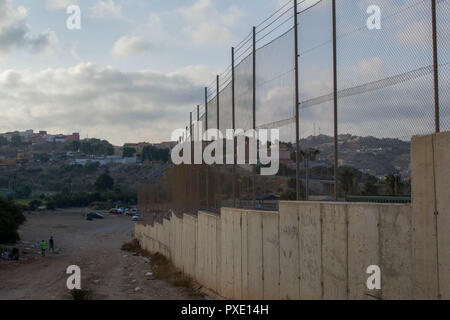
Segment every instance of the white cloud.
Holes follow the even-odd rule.
[[[186,25],[183,27],[182,32],[197,44],[204,44],[213,42],[225,45],[229,45],[233,38],[231,29],[244,15],[243,11],[238,6],[234,5],[229,6],[226,10],[222,11],[218,9],[215,2],[211,0],[197,0],[192,6],[188,6],[176,10],[185,21]]]
[[[30,29],[26,21],[28,14],[28,10],[21,6],[14,7],[11,0],[0,0],[0,55],[6,55],[14,48],[22,48],[32,53],[46,53],[53,52],[56,48],[58,40],[56,35],[53,31],[48,30],[39,34],[32,34]]]
[[[124,36],[117,40],[114,45],[112,51],[113,56],[117,58],[125,58],[137,55],[142,54],[149,51],[151,47],[150,43],[144,39],[138,36]]]
[[[192,46],[207,45],[216,45],[231,46],[233,41],[237,40],[233,34],[233,30],[245,15],[241,8],[235,5],[230,5],[223,9],[217,7],[217,1],[211,0],[197,0],[191,5],[183,6],[170,10],[150,13],[148,23],[144,26],[146,30],[145,32],[159,43],[173,46],[182,43],[185,48],[188,45]]]
[[[71,5],[77,5],[79,1],[75,0],[46,0],[45,5],[45,6],[48,11],[52,11],[65,10]]]
[[[110,18],[122,20],[126,20],[122,12],[122,7],[120,4],[116,4],[115,1],[111,0],[100,0],[95,3],[90,9],[92,18],[102,19],[107,17]]]
[[[375,80],[380,79],[386,76],[384,64],[383,60],[379,56],[375,56],[368,59],[363,59],[360,61],[355,69],[355,73],[358,75],[358,79],[360,83],[370,82]]]
[[[114,67],[99,69],[94,63],[83,63],[70,68],[55,69],[51,68],[38,72],[9,70],[0,73],[0,99],[2,103],[2,117],[0,117],[0,126],[3,130],[44,129],[54,132],[70,132],[80,130],[84,136],[107,138],[117,144],[132,141],[150,141],[169,140],[172,130],[186,126],[189,113],[201,98],[202,86],[197,80],[198,74],[208,74],[207,69],[202,66],[192,66],[167,74],[150,70],[129,73],[125,73]],[[208,78],[213,76],[209,73]]]

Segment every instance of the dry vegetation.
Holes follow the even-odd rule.
[[[162,255],[158,253],[152,254],[147,251],[142,249],[138,241],[135,238],[133,241],[126,243],[122,245],[122,250],[134,253],[140,255],[149,259],[151,263],[151,269],[154,277],[160,280],[164,280],[175,286],[181,287],[192,288],[193,286],[193,280],[175,267],[167,258]]]

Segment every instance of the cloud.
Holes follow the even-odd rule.
[[[149,51],[151,47],[150,43],[142,38],[138,36],[124,36],[117,40],[114,45],[112,51],[113,56],[117,58],[125,58],[137,55],[142,54]]]
[[[83,136],[106,138],[118,145],[129,141],[160,141],[170,139],[172,131],[186,126],[189,113],[201,99],[203,85],[197,79],[199,73],[208,74],[205,66],[191,66],[172,73],[163,73],[150,70],[129,73],[125,73],[114,67],[99,69],[94,63],[83,63],[70,68],[55,69],[51,68],[38,72],[9,70],[0,73],[0,99],[2,103],[2,115],[0,125],[4,130],[43,129],[53,132],[74,132],[80,130]],[[209,73],[208,78],[213,76]]]
[[[22,6],[13,7],[11,0],[0,0],[0,55],[6,55],[14,48],[21,48],[33,53],[48,53],[53,52],[56,48],[58,41],[56,34],[53,31],[49,30],[39,34],[32,34],[30,29],[26,22],[26,19],[28,15],[28,10]]]
[[[95,3],[92,7],[90,7],[91,14],[91,18],[102,19],[106,18],[110,18],[122,20],[126,20],[122,12],[122,7],[120,4],[116,4],[113,0],[100,0]]]
[[[204,44],[213,42],[221,44],[228,45],[233,39],[231,28],[239,22],[239,21],[244,15],[243,11],[238,6],[234,5],[229,6],[226,10],[222,11],[217,8],[215,2],[211,0],[198,0],[191,6],[183,7],[176,10],[184,20],[186,24],[182,29],[182,32],[197,44]]]
[[[237,40],[233,34],[233,29],[237,27],[239,23],[245,15],[242,9],[236,5],[229,5],[225,8],[218,8],[217,1],[211,0],[197,0],[191,5],[181,6],[171,10],[156,12],[150,12],[147,25],[141,26],[144,32],[154,39],[152,42],[172,46],[178,46],[182,44],[185,49],[187,45],[196,47],[207,45],[212,45],[231,46],[232,42]]]
[[[48,11],[52,11],[65,10],[71,5],[77,5],[79,1],[75,0],[46,0],[45,2],[45,6]]]

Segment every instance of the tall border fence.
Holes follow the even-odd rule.
[[[413,169],[412,204],[392,204],[282,201],[278,211],[269,211],[221,208],[221,216],[199,210],[197,217],[190,214],[172,215],[152,225],[136,224],[135,235],[141,246],[146,250],[164,255],[181,271],[195,279],[198,283],[228,299],[358,299],[391,299],[450,299],[450,216],[448,191],[450,187],[450,132],[412,138],[411,160]],[[380,286],[375,290],[367,284],[373,275],[369,269],[379,266]]]
[[[269,177],[260,175],[261,165],[209,165],[187,165],[173,166],[164,178],[165,182],[141,190],[140,197],[151,220],[170,211],[181,214],[203,210],[217,212],[223,207],[277,210],[279,200],[312,200],[321,194],[320,200],[342,200],[359,188],[364,196],[383,195],[410,195],[408,183],[400,180],[400,174],[408,181],[409,171],[409,144],[412,136],[450,130],[449,88],[450,48],[449,24],[450,18],[450,0],[376,1],[292,0],[282,6],[252,30],[230,53],[231,65],[204,89],[204,103],[191,112],[186,131],[178,142],[193,142],[199,140],[198,130],[217,129],[224,133],[227,129],[279,129],[280,155],[280,169],[278,175]],[[235,135],[233,149],[226,157],[236,159],[238,152]],[[374,5],[380,9],[367,14]],[[371,22],[380,24],[372,28]],[[380,178],[385,185],[380,187]]]

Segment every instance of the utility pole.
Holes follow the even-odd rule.
[[[209,168],[207,164],[206,167],[206,210],[209,211]],[[207,132],[208,128],[208,89],[209,88],[205,87],[205,122],[206,126],[205,128],[205,132]],[[205,135],[207,140],[209,139],[209,138],[207,134]],[[203,146],[202,148],[202,153],[203,151]]]
[[[216,197],[216,208],[220,213],[221,201],[221,190],[220,185],[221,181],[220,176],[220,165],[216,163],[216,191],[215,189]],[[216,80],[216,93],[217,113],[217,129],[219,132],[220,128],[220,100],[219,96],[220,84],[220,77],[221,76],[217,75]],[[216,138],[219,139],[219,137]]]
[[[197,210],[201,209],[200,208],[200,172],[201,166],[197,166],[196,164],[197,169],[196,172],[196,181],[197,179],[196,188],[196,202]],[[200,133],[201,131],[202,130],[198,127],[200,124],[200,107],[201,106],[197,105],[197,135],[199,131]],[[198,140],[196,143],[202,143],[202,137],[197,136]]]
[[[434,91],[435,113],[435,129],[436,133],[440,133],[440,118],[439,95],[439,82],[438,57],[437,34],[436,9],[436,0],[431,0],[432,16],[432,27],[433,49],[433,56],[434,78]]]
[[[300,199],[300,188],[301,184],[300,177],[300,143],[299,138],[300,140],[299,129],[299,109],[300,105],[299,98],[299,81],[298,76],[299,78],[298,47],[298,15],[297,0],[294,0],[294,34],[295,40],[294,38],[295,50],[295,106],[296,112],[295,110],[296,124],[296,198],[298,202]]]
[[[256,162],[258,162],[258,153],[259,147],[258,149],[259,144],[257,139],[256,126],[256,28],[254,25],[253,30],[253,84],[253,128],[257,145],[257,151]],[[253,188],[252,205],[253,209],[256,209],[256,165],[253,165]]]
[[[336,0],[332,0],[332,18],[333,40],[333,91],[334,113],[334,200],[338,202],[338,110],[337,87],[337,45],[336,22]]]
[[[232,182],[232,188],[233,204],[233,208],[236,208],[236,163],[237,159],[236,150],[236,139],[234,133],[236,129],[235,122],[235,67],[234,69],[235,60],[234,62],[235,56],[235,50],[233,46],[231,50],[232,60],[232,81],[231,79],[232,87],[232,116],[233,138],[233,157]]]

